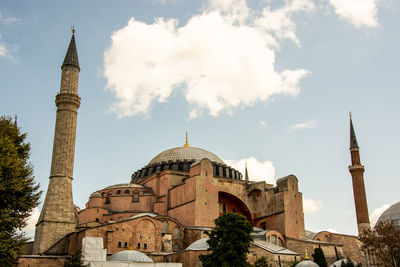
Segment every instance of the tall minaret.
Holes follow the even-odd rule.
[[[364,229],[369,229],[370,225],[366,195],[363,176],[364,170],[364,166],[361,164],[359,152],[359,148],[356,137],[350,112],[350,143],[351,161],[352,163],[349,167],[349,172],[351,173],[353,186],[353,191],[355,203],[357,222],[359,236],[363,233]]]
[[[60,90],[56,97],[55,101],[57,108],[54,139],[50,179],[45,200],[41,212],[39,219],[36,226],[33,254],[43,253],[55,243],[67,234],[75,231],[76,221],[72,196],[72,186],[75,146],[76,129],[77,119],[77,111],[80,105],[80,98],[78,95],[79,64],[75,41],[75,30],[73,29],[70,43],[61,68],[62,70]]]

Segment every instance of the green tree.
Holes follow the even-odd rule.
[[[27,239],[21,229],[26,225],[26,221],[30,214],[33,208],[37,206],[40,196],[39,185],[35,184],[33,174],[33,169],[29,161],[30,144],[25,142],[26,134],[21,132],[15,123],[9,117],[1,116],[0,119],[0,266],[10,266],[16,263],[21,244],[25,242]]]
[[[323,250],[320,248],[315,248],[314,250],[314,254],[312,254],[315,264],[316,263],[321,267],[327,267],[327,263]]]
[[[82,254],[80,250],[78,251],[77,251],[75,255],[73,255],[71,259],[65,266],[66,267],[83,267],[87,266],[83,264]]]
[[[363,249],[372,254],[376,260],[379,265],[384,266],[389,266],[400,267],[400,229],[395,226],[390,220],[389,222],[381,222],[377,223],[373,229],[367,229],[360,235],[360,239],[363,244]]]
[[[246,260],[249,250],[250,242],[252,239],[250,234],[252,230],[252,226],[243,215],[228,212],[216,219],[215,222],[216,227],[209,233],[206,233],[209,237],[208,243],[211,253],[207,255],[200,255],[200,259],[202,262],[204,267],[231,267],[229,266],[242,267],[247,266]]]
[[[269,267],[266,257],[262,256],[261,258],[257,259],[254,265],[256,267]]]

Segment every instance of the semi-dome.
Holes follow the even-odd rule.
[[[109,257],[108,261],[120,261],[139,262],[153,262],[153,260],[145,254],[141,252],[133,250],[124,250],[114,254]]]
[[[400,202],[396,203],[391,206],[385,211],[382,214],[377,221],[377,223],[385,221],[392,221],[395,227],[399,229],[400,229]]]
[[[220,163],[221,164],[225,164],[218,156],[213,153],[203,149],[194,147],[189,147],[183,146],[181,147],[171,148],[160,153],[151,160],[148,165],[156,164],[158,163],[172,161],[174,162],[179,161],[198,161],[204,158],[208,158],[212,162]]]
[[[188,246],[185,250],[186,251],[192,250],[195,251],[201,251],[208,250],[209,246],[207,243],[207,240],[208,242],[209,238],[203,238],[194,242]]]

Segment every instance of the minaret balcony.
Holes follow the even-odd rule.
[[[353,170],[360,170],[358,169],[364,170],[364,166],[362,165],[351,165],[348,167],[350,172]]]

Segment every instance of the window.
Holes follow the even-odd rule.
[[[143,247],[145,248],[143,249],[147,249],[147,243],[144,243]]]
[[[167,221],[163,221],[162,228],[162,233],[168,233],[168,222]]]
[[[117,195],[121,195],[121,190],[117,190]]]
[[[236,209],[234,208],[232,208],[232,212],[235,213],[236,213]]]
[[[128,242],[124,242],[124,247],[126,248],[128,244],[126,243]]]
[[[180,245],[178,244],[174,244],[173,247],[173,252],[176,252],[180,251]]]
[[[139,202],[139,192],[134,192],[132,198],[132,202]]]
[[[140,248],[141,246],[141,244],[139,243],[137,243],[137,248]]]
[[[327,242],[329,242],[329,238],[326,234],[324,237],[324,241]]]
[[[223,213],[226,213],[227,211],[227,204],[226,203],[222,203],[222,207]]]
[[[121,247],[121,243],[123,242],[119,241],[118,243],[118,247]]]
[[[173,239],[180,239],[180,232],[178,227],[175,227],[173,230]]]
[[[125,190],[125,194],[129,194],[131,192],[129,190]]]

